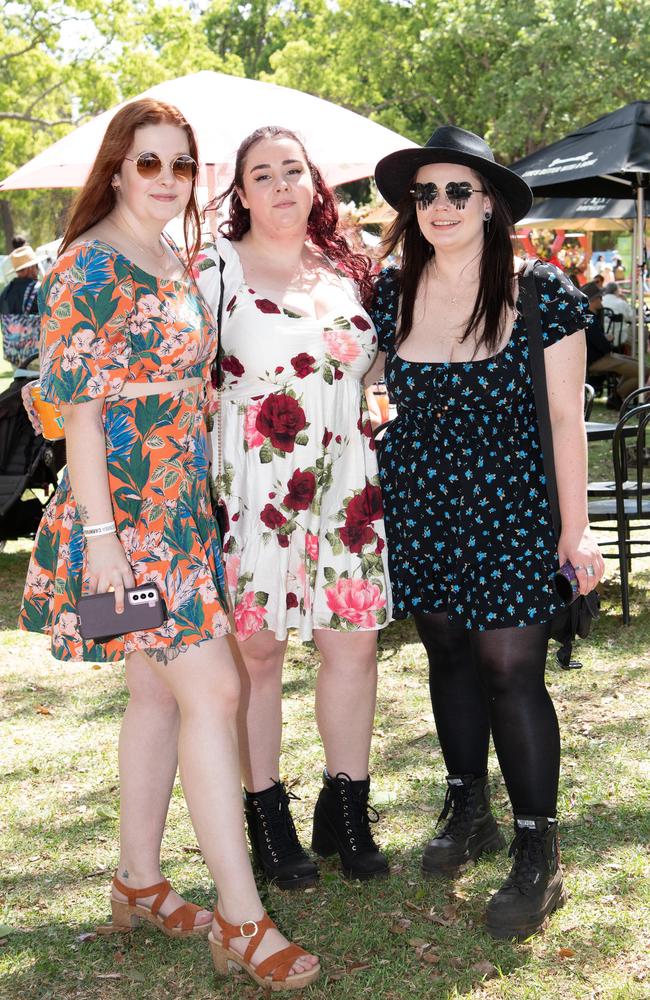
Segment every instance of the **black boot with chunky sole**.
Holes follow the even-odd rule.
[[[509,876],[488,903],[486,911],[486,928],[491,937],[500,939],[509,938],[524,939],[545,927],[552,912],[566,903],[567,896],[564,888],[560,858],[557,822],[544,817],[528,816],[516,816],[515,821],[515,836],[508,853],[515,859]]]
[[[487,775],[478,776],[470,775],[447,775],[448,788],[443,808],[437,823],[447,819],[445,826],[425,847],[422,859],[422,870],[429,875],[453,875],[463,865],[485,853],[497,851],[505,846],[505,840],[490,809],[490,795]]]
[[[303,849],[298,839],[290,809],[290,798],[297,798],[279,781],[275,781],[271,787],[260,792],[252,793],[245,791],[244,808],[254,864],[267,880],[274,883],[281,889],[293,890],[314,885],[319,877],[318,868]]]
[[[338,852],[345,877],[364,880],[387,875],[389,871],[388,862],[375,843],[370,830],[370,823],[376,822],[380,817],[368,803],[370,783],[370,778],[363,780],[351,780],[347,774],[340,772],[333,778],[326,771],[314,814],[312,848],[320,857],[326,858]]]

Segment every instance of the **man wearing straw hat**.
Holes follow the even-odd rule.
[[[26,244],[13,250],[9,257],[11,265],[16,275],[4,290],[0,298],[0,314],[38,314],[38,307],[36,294],[38,285],[39,272],[37,256],[31,246]]]

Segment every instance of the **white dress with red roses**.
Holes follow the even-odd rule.
[[[199,260],[199,285],[216,317],[220,291],[218,254],[224,259],[222,435],[226,501],[230,525],[224,540],[226,571],[238,637],[244,640],[263,628],[273,631],[277,639],[285,639],[288,629],[296,629],[302,641],[310,639],[314,628],[349,632],[380,629],[390,621],[391,605],[380,490],[374,444],[361,381],[378,352],[375,331],[349,280],[340,278],[340,305],[320,319],[296,315],[257,293],[246,284],[239,257],[229,240],[206,245]],[[213,432],[213,452],[216,457],[219,446],[216,428]]]

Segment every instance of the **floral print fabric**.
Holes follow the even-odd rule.
[[[218,337],[211,318],[194,285],[186,281],[163,281],[147,274],[111,248],[95,241],[67,249],[46,277],[41,290],[41,385],[43,398],[51,402],[81,403],[104,398],[103,414],[109,482],[118,534],[138,584],[156,583],[166,603],[169,618],[161,628],[101,642],[85,642],[79,634],[76,607],[85,580],[86,545],[66,469],[41,522],[30,563],[19,624],[23,629],[50,633],[53,656],[65,660],[117,660],[138,649],[173,656],[184,647],[227,632],[224,576],[218,539],[209,504],[207,435],[204,416],[204,390],[197,388],[130,399],[108,398],[119,392],[124,383],[196,377],[207,380]]]
[[[433,612],[445,609],[450,621],[471,629],[487,629],[543,623],[550,620],[557,608],[552,578],[557,568],[557,552],[546,490],[528,358],[528,345],[524,319],[518,313],[509,342],[495,357],[468,363],[422,363],[402,361],[394,344],[399,295],[396,270],[388,268],[379,278],[372,314],[386,358],[386,386],[399,411],[383,440],[380,472],[386,522],[395,618],[403,618],[414,611]],[[535,267],[545,348],[589,324],[586,297],[553,265]]]
[[[199,265],[199,286],[216,315],[219,299],[219,253],[224,260],[223,359],[222,425],[225,495],[230,525],[224,544],[227,580],[231,595],[238,638],[245,639],[264,628],[284,640],[290,627],[305,641],[311,638],[314,627],[342,631],[371,630],[385,626],[391,616],[382,507],[373,437],[361,381],[376,355],[378,338],[348,279],[339,279],[337,308],[319,320],[297,315],[247,287],[235,247],[221,238],[216,245],[207,245]],[[213,451],[219,453],[218,431],[214,430]]]

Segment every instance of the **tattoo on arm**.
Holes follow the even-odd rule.
[[[82,524],[87,524],[89,519],[88,510],[86,506],[82,504],[77,504],[77,511]]]

